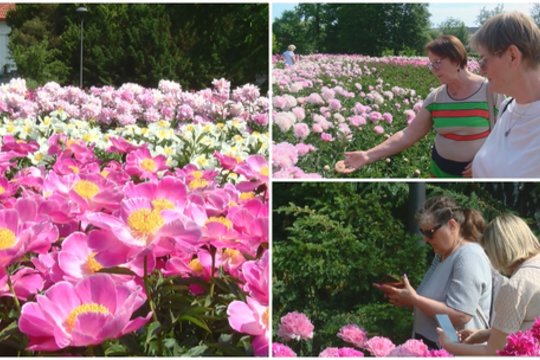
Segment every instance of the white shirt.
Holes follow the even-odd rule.
[[[476,155],[473,161],[473,177],[478,178],[540,178],[540,101],[533,102],[528,104],[518,104],[513,100],[496,123],[491,133]]]

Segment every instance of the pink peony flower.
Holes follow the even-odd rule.
[[[337,336],[343,340],[353,345],[358,348],[363,348],[365,343],[367,339],[367,335],[365,331],[353,323],[348,325],[344,326],[338,332]]]
[[[297,357],[297,354],[289,347],[283,344],[279,343],[273,343],[272,346],[272,357]]]
[[[453,355],[449,353],[444,349],[438,349],[436,350],[430,350],[428,355],[426,356],[429,357],[453,357]]]
[[[365,349],[369,351],[373,356],[378,357],[385,357],[389,355],[391,351],[396,347],[391,340],[385,337],[376,336],[369,339],[365,344]]]
[[[311,339],[313,335],[314,326],[306,315],[302,313],[296,312],[290,312],[281,318],[281,319],[278,331],[278,336],[286,340],[304,340]]]
[[[255,356],[268,356],[269,328],[268,318],[269,314],[269,307],[261,304],[253,298],[247,297],[245,302],[235,300],[229,304],[227,311],[229,324],[231,328],[238,332],[248,334],[254,336],[253,344]]]
[[[540,356],[540,346],[534,337],[531,332],[525,331],[527,332],[518,331],[518,332],[508,335],[505,346],[502,350],[498,350],[497,354],[501,356]]]
[[[383,127],[378,125],[374,127],[374,129],[375,133],[379,134],[383,134],[385,132]]]
[[[339,357],[364,357],[364,353],[353,348],[347,347],[341,347],[343,348],[339,348],[338,351]]]
[[[326,347],[319,355],[319,357],[327,357],[331,358],[335,357],[339,357],[339,349],[336,347]]]
[[[424,357],[428,355],[429,351],[428,347],[424,344],[422,340],[410,339],[401,345],[395,348],[390,352],[389,356],[394,357]]]
[[[294,125],[294,134],[297,138],[302,139],[306,139],[310,132],[308,125],[304,123],[298,123]]]
[[[44,295],[37,295],[36,302],[29,302],[23,305],[18,325],[20,330],[29,337],[28,349],[34,351],[53,351],[71,346],[79,347],[99,344],[108,339],[114,339],[138,329],[150,321],[151,313],[144,317],[140,317],[130,320],[132,314],[147,300],[142,287],[129,288],[124,285],[115,284],[108,274],[97,274],[86,278],[75,285],[62,281],[57,283],[47,290]]]
[[[331,134],[324,132],[320,135],[322,141],[331,142],[334,140],[333,136]]]
[[[167,169],[166,158],[164,155],[159,155],[153,158],[152,156],[147,148],[142,148],[129,153],[126,158],[126,164],[125,169],[128,174],[132,176],[138,176],[141,178],[155,178],[158,172]]]
[[[531,329],[529,330],[532,335],[536,340],[536,341],[540,343],[540,317],[538,317],[534,323]]]

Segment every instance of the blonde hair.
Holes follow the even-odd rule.
[[[475,33],[471,39],[471,44],[473,48],[483,47],[491,54],[501,53],[507,50],[511,45],[515,45],[521,52],[525,63],[534,68],[540,63],[540,30],[538,26],[531,17],[522,13],[515,11],[516,12],[502,13],[494,16],[487,20],[481,28]]]
[[[497,217],[489,223],[485,230],[481,243],[495,268],[504,274],[510,276],[517,266],[529,258],[540,253],[540,243],[527,224],[520,218],[511,214],[505,214]]]
[[[296,48],[296,46],[291,44],[291,45],[288,46],[288,50],[290,51],[294,51]]]

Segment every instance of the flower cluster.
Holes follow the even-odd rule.
[[[214,81],[214,88],[192,94],[183,92],[177,84],[161,81],[159,90],[146,89],[129,83],[119,89],[106,88],[84,91],[49,84],[32,92],[26,89],[23,81],[15,80],[0,88],[0,109],[6,117],[0,126],[2,141],[0,152],[0,296],[10,297],[17,314],[15,319],[30,351],[55,351],[96,346],[127,335],[140,337],[150,322],[145,346],[169,355],[183,350],[177,342],[167,354],[163,336],[170,333],[169,344],[177,340],[169,327],[185,328],[182,321],[207,329],[206,321],[221,317],[231,333],[237,332],[251,336],[251,353],[267,356],[269,339],[268,312],[268,192],[269,173],[262,134],[250,147],[241,144],[253,135],[250,123],[265,124],[262,111],[266,106],[257,89],[248,85],[230,92],[228,81]],[[208,163],[201,163],[193,146],[209,148]],[[172,154],[159,150],[166,142],[174,149],[177,159],[171,161]],[[178,312],[178,301],[182,304],[182,318]]]
[[[534,323],[532,328],[526,331],[521,331],[508,335],[505,346],[502,350],[498,351],[498,355],[505,356],[540,356],[540,317],[538,317]]]
[[[363,357],[365,351],[372,356],[377,357],[450,357],[451,355],[443,349],[441,350],[429,350],[422,340],[410,339],[397,347],[390,339],[380,336],[374,336],[369,338],[367,332],[355,324],[349,324],[342,327],[338,332],[337,336],[344,341],[354,346],[354,348],[348,347],[326,347],[319,355],[319,357]],[[312,339],[314,327],[306,315],[298,312],[287,313],[282,319],[277,335],[286,341],[293,339],[298,341]],[[272,351],[273,357],[291,357],[298,356],[296,352],[285,344],[273,342]]]

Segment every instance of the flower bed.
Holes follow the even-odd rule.
[[[412,122],[430,88],[439,86],[436,79],[427,69],[428,57],[387,57],[379,58],[356,55],[317,55],[302,56],[295,66],[284,68],[276,59],[273,71],[273,170],[276,178],[338,177],[342,176],[334,171],[334,163],[344,158],[344,151],[366,150],[380,143]],[[373,164],[357,172],[351,176],[384,178],[395,177],[428,177],[431,140],[432,135],[401,154]],[[472,71],[478,71],[477,61],[471,60],[468,67]]]
[[[26,89],[21,79],[0,87],[0,111],[4,114],[0,132],[3,137],[0,153],[0,344],[9,354],[126,355],[266,355],[268,351],[268,180],[266,115],[267,103],[255,87],[248,85],[230,92],[228,81],[214,81],[214,88],[192,93],[182,91],[177,84],[162,81],[158,89],[146,89],[129,83],[119,88],[93,88],[87,91],[50,84],[33,91]]]

